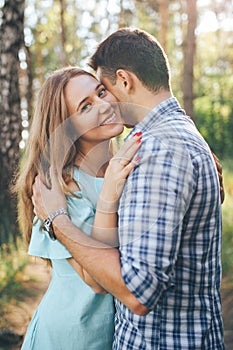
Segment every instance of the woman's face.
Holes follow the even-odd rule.
[[[108,140],[120,134],[123,130],[123,125],[117,106],[117,101],[113,95],[105,89],[105,87],[97,80],[95,78],[88,75],[81,75],[72,78],[65,87],[65,97],[69,113],[72,119],[72,124],[77,131],[79,142],[87,144],[94,145],[103,141]]]

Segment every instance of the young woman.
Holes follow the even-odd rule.
[[[111,233],[104,241],[113,244],[117,244],[114,227],[117,225],[116,204],[122,191],[124,181],[137,162],[135,155],[140,145],[140,134],[133,137],[123,145],[122,149],[112,159],[112,150],[111,139],[124,130],[115,99],[93,75],[74,66],[55,71],[47,80],[41,89],[39,94],[34,117],[32,121],[28,145],[16,187],[19,197],[19,221],[23,232],[29,245],[29,254],[51,260],[53,270],[51,282],[29,325],[22,348],[24,350],[52,350],[56,349],[67,350],[111,350],[114,325],[114,308],[112,296],[108,294],[75,262],[67,249],[42,228],[43,223],[34,217],[32,199],[32,188],[35,177],[39,173],[49,188],[50,185],[50,168],[54,171],[67,198],[68,213],[74,223],[87,234],[91,234],[93,223],[95,218],[95,238],[101,239],[105,228]],[[113,203],[112,212],[108,211]],[[107,212],[103,208],[108,208]]]

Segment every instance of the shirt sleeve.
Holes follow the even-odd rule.
[[[70,253],[63,244],[62,244],[57,240],[52,240],[49,236],[47,232],[42,229],[41,228],[41,221],[36,218],[35,219],[33,223],[33,224],[31,240],[30,242],[28,251],[29,255],[37,256],[42,258],[55,259],[64,259],[72,257]]]
[[[141,159],[140,163],[129,176],[120,202],[119,213],[119,232],[122,276],[128,289],[134,294],[139,301],[150,309],[154,308],[164,291],[174,286],[174,269],[181,239],[183,220],[194,190],[194,169],[189,155],[182,145],[178,145],[169,141],[169,145],[164,145],[164,141],[152,139],[152,140],[144,140],[139,153]]]

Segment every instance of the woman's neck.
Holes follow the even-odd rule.
[[[109,161],[112,156],[110,146],[110,139],[97,144],[93,145],[83,143],[79,143],[78,148],[78,152],[76,157],[75,164],[77,166],[84,171],[93,176],[100,177],[104,177],[105,172]]]

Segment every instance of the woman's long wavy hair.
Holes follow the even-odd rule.
[[[77,136],[74,129],[69,121],[69,117],[68,110],[65,99],[65,89],[67,84],[71,78],[82,75],[88,75],[95,78],[92,74],[77,67],[67,67],[56,71],[46,80],[39,92],[36,105],[35,111],[30,128],[29,138],[18,176],[13,191],[18,194],[18,218],[20,229],[28,244],[31,238],[32,224],[34,217],[32,199],[32,188],[36,175],[40,174],[43,182],[49,187],[50,183],[49,169],[52,165],[57,177],[60,185],[65,193],[69,193],[67,183],[73,174],[73,168],[78,149]]]

